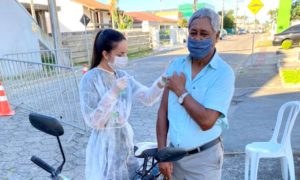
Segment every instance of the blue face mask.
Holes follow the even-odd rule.
[[[188,39],[188,49],[190,53],[190,56],[196,60],[200,60],[207,56],[211,50],[212,46],[212,39],[196,40],[189,38]]]

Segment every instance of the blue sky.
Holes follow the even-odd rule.
[[[193,0],[119,0],[119,6],[122,10],[129,11],[137,11],[156,10],[165,9],[178,8],[179,3],[180,4],[189,3],[193,3]],[[237,5],[237,1],[238,1],[238,15],[245,15],[249,17],[249,19],[253,19],[254,15],[248,10],[247,6],[251,0],[228,0],[224,0],[224,6],[225,10],[227,10],[231,9],[235,10]],[[271,9],[277,8],[279,0],[261,0],[264,4],[264,6],[257,15],[257,19],[261,21],[261,22],[265,21],[269,19],[267,12]],[[222,0],[198,0],[199,3],[204,2],[211,4],[215,6],[215,10],[218,11],[222,9]],[[109,4],[109,0],[97,0],[97,1]]]

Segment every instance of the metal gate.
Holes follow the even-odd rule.
[[[79,97],[78,82],[74,69],[71,67],[46,63],[33,62],[4,58],[0,58],[0,81],[2,81],[9,101],[15,108],[21,107],[30,111],[35,111],[47,115],[52,116],[64,123],[81,130],[85,131],[86,127],[81,114],[80,109]]]

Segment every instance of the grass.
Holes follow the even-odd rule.
[[[282,69],[281,71],[284,83],[287,84],[294,84],[292,85],[300,84],[300,69]]]
[[[131,60],[145,57],[150,55],[153,54],[153,50],[151,49],[147,49],[134,53],[129,53],[128,56],[129,60]],[[88,62],[87,63],[86,58],[82,58],[82,59],[76,61],[78,62],[74,62],[74,66],[82,66],[83,64],[87,64]]]
[[[261,41],[257,41],[255,44],[255,47],[267,47],[272,46],[272,41],[270,40],[265,40]]]
[[[129,61],[130,60],[136,59],[148,56],[152,54],[153,52],[153,50],[151,49],[147,49],[149,50],[142,50],[138,52],[134,53],[132,53],[128,54]]]

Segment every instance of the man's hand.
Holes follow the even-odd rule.
[[[160,163],[159,164],[159,169],[162,174],[163,174],[166,179],[171,180],[172,178],[173,168],[173,164],[170,162],[162,162]]]
[[[185,88],[186,79],[185,75],[181,72],[179,75],[175,72],[174,71],[173,75],[167,78],[167,87],[172,91],[179,97],[180,96],[186,91]]]

